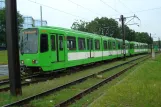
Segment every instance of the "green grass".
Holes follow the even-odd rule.
[[[120,78],[117,78],[107,84],[106,84],[98,89],[85,96],[81,99],[75,102],[74,104],[70,105],[70,107],[83,107],[81,106],[86,107],[89,105],[99,97],[104,94],[105,91],[109,89],[114,85],[116,84],[121,80],[127,76],[128,76],[128,74],[132,71],[130,70],[126,72],[122,75],[118,77]]]
[[[161,89],[161,55],[159,55],[155,60],[151,60],[153,59],[147,61],[139,67],[133,71],[130,75],[118,83],[114,86],[104,92],[101,96],[102,97],[97,98],[89,107],[161,107],[161,93],[160,95]]]
[[[107,68],[109,68],[113,66],[124,62],[125,61],[118,61],[116,62],[107,64],[94,68],[90,68],[92,69],[85,70],[81,72],[73,73],[75,74],[64,76],[66,77],[58,78],[53,80],[45,81],[47,82],[42,82],[37,84],[33,84],[29,86],[25,87],[22,88],[23,94],[22,96],[15,97],[11,96],[9,92],[6,92],[0,93],[0,106],[10,103],[14,101],[20,100],[20,99],[28,97],[45,91],[67,83],[75,80],[79,78],[81,78],[88,75],[92,73],[96,73],[101,70],[103,70]],[[135,59],[137,57],[133,57],[128,59],[129,60]],[[139,57],[141,56],[136,56]]]
[[[0,76],[0,80],[7,79],[8,79],[8,76]]]
[[[45,104],[47,107],[51,107],[59,103],[68,99],[84,90],[98,83],[99,82],[100,82],[106,78],[111,76],[117,73],[121,70],[124,69],[124,68],[130,66],[128,65],[123,66],[125,67],[121,67],[116,69],[109,72],[104,73],[102,74],[103,78],[98,78],[96,77],[90,78],[87,80],[79,84],[77,84],[68,88],[55,93],[41,99],[32,101],[28,106],[35,107],[44,107]]]
[[[98,89],[85,96],[81,99],[77,101],[75,101],[77,102],[69,106],[72,107],[83,107],[81,106],[85,107],[89,105],[96,99],[102,95],[103,95],[105,91],[109,89],[114,85],[116,84],[121,80],[127,76],[129,76],[127,75],[137,67],[139,66],[137,66],[133,68],[124,73],[124,74],[113,80],[107,84],[106,84]],[[124,69],[129,66],[127,65],[123,67],[121,67],[117,70],[113,70],[112,72],[106,73],[105,72],[104,77],[106,74],[108,78],[109,75],[113,75],[117,73],[119,69],[120,72],[121,68]],[[136,61],[134,62],[138,62],[140,61]]]
[[[0,65],[5,64],[7,64],[8,63],[7,52],[8,51],[0,51]]]
[[[75,95],[88,88],[105,79],[106,78],[111,76],[119,72],[119,71],[124,69],[125,68],[129,67],[129,65],[124,65],[126,66],[120,67],[118,68],[108,72],[106,72],[100,75],[102,75],[102,78],[94,77],[89,79],[82,83],[75,85],[63,90],[50,95],[46,97],[42,98],[41,99],[32,101],[28,106],[35,107],[44,107],[45,104],[47,107],[51,107],[61,102],[66,100]]]

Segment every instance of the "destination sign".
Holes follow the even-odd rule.
[[[35,30],[31,30],[33,31],[25,31],[22,33],[27,34],[34,34],[38,32]]]

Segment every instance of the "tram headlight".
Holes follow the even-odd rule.
[[[24,64],[24,62],[25,61],[21,60],[21,64]]]
[[[33,65],[34,64],[37,64],[39,62],[36,60],[32,60]]]

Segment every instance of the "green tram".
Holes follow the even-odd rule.
[[[123,57],[123,45],[123,41],[120,39],[99,35],[68,29],[56,27],[39,27],[37,28],[31,28],[25,29],[21,31],[20,40],[20,56],[21,70],[23,71],[27,71],[25,70],[30,69],[34,71],[40,71],[45,72],[56,71],[61,69],[65,69],[71,67],[77,66],[79,65],[83,65],[100,61],[108,60],[120,57]],[[126,54],[127,56],[132,55],[143,53],[147,53],[148,51],[148,44],[142,43],[125,41],[126,43]]]

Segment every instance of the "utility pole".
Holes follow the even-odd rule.
[[[121,14],[120,18],[115,18],[120,20],[118,21],[121,21],[122,25],[122,34],[123,44],[123,48],[124,60],[126,60],[126,50],[125,37],[126,33],[125,35],[125,25],[128,25],[128,24],[130,22],[135,18],[136,18],[141,21],[134,13],[134,16],[125,17],[122,15]],[[132,23],[134,24],[129,24],[130,25],[138,25],[139,27],[138,23]],[[127,23],[125,23],[126,19],[128,19],[131,18]]]
[[[123,50],[124,57],[124,60],[126,60],[126,51],[125,38],[125,26],[124,25],[125,19],[123,15],[121,15],[120,18],[120,20],[122,24],[122,34],[123,44],[123,48],[124,52]]]
[[[15,96],[20,95],[22,94],[21,83],[20,71],[19,54],[18,37],[17,19],[17,9],[16,0],[6,0],[6,26],[7,42],[8,58],[9,77],[10,85],[10,93]]]
[[[41,22],[41,26],[43,26],[43,22],[42,15],[42,6],[40,6],[40,12]]]

